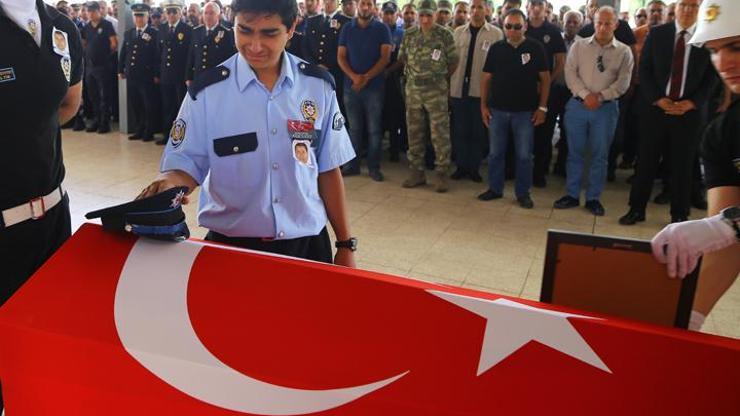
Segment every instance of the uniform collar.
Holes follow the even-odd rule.
[[[237,53],[236,63],[237,85],[240,91],[243,92],[252,82],[257,80],[256,74],[249,65],[245,58],[239,53]],[[281,85],[286,80],[290,81],[291,86],[294,85],[295,75],[293,64],[285,50],[282,54],[281,71],[275,86]]]

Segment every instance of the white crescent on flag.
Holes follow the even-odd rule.
[[[405,375],[408,371],[387,379],[359,386],[322,390],[304,390],[275,385],[247,376],[226,365],[211,353],[198,338],[189,317],[187,302],[187,291],[191,268],[204,244],[189,241],[177,244],[148,240],[140,238],[133,247],[123,267],[117,287],[114,310],[117,332],[126,351],[143,366],[168,384],[192,397],[215,406],[235,411],[263,415],[300,415],[324,411],[349,403],[392,383]]]

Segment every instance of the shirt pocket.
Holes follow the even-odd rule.
[[[210,174],[214,189],[229,192],[253,188],[261,182],[264,171],[264,165],[257,150],[259,146],[257,132],[247,133],[213,139],[213,151],[215,156],[212,161]]]
[[[251,152],[255,151],[258,146],[257,133],[247,133],[215,139],[213,140],[214,153],[219,157],[226,157],[239,154]]]

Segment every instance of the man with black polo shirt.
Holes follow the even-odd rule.
[[[489,128],[490,153],[488,157],[489,167],[489,189],[477,197],[481,200],[486,201],[502,198],[504,185],[504,170],[506,149],[510,130],[513,134],[516,157],[516,185],[515,194],[520,207],[530,210],[534,205],[530,195],[530,190],[532,183],[532,151],[534,136],[534,128],[545,121],[550,87],[550,75],[544,50],[540,43],[524,36],[527,30],[526,19],[522,11],[518,9],[511,9],[504,18],[504,31],[506,39],[496,43],[489,49],[481,80],[481,111],[484,124]]]
[[[100,5],[94,1],[87,3],[88,14],[90,19],[81,33],[85,52],[85,69],[86,83],[90,90],[88,95],[91,99],[95,119],[91,121],[86,131],[91,132],[97,132],[102,134],[110,132],[110,109],[114,95],[113,86],[109,79],[115,70],[112,64],[114,55],[118,45],[116,34],[112,24],[107,20],[103,19],[100,9]]]
[[[3,261],[0,277],[0,307],[54,253],[71,234],[70,216],[68,199],[62,185],[65,173],[62,157],[60,125],[72,119],[77,112],[81,100],[82,48],[79,33],[74,23],[55,9],[39,0],[0,0],[0,112],[0,145],[3,149],[0,155],[0,257]],[[0,388],[0,412],[3,407]]]
[[[566,47],[560,31],[557,27],[546,20],[546,0],[529,0],[527,6],[528,17],[527,32],[527,37],[539,41],[544,47],[547,65],[550,69],[550,78],[553,82],[561,77],[565,65]],[[549,99],[547,116],[546,121],[535,129],[534,150],[533,185],[537,187],[546,187],[545,177],[548,172],[552,156],[552,140],[557,114],[562,113],[562,108],[553,108],[553,105],[560,104],[559,100],[553,100],[555,95],[551,94]]]

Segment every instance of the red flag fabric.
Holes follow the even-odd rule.
[[[740,341],[614,319],[513,298],[362,271],[227,248],[196,241],[165,243],[105,232],[97,225],[85,224],[0,311],[0,374],[8,415],[243,415],[247,414],[394,415],[440,415],[539,414],[735,414],[740,407]]]

